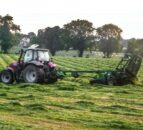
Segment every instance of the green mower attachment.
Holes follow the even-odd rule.
[[[86,70],[80,71],[82,70],[77,71],[71,70],[65,70],[59,71],[59,72],[61,76],[62,77],[66,76],[70,74],[72,75],[69,75],[76,78],[80,76],[80,74],[85,73],[96,73],[96,75],[91,81],[90,79],[90,84],[97,84],[114,85],[123,85],[131,83],[135,83],[133,82],[137,79],[136,77],[141,66],[142,60],[142,58],[140,56],[136,55],[132,55],[126,54],[121,60],[117,66],[114,70]]]

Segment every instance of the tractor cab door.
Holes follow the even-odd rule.
[[[32,60],[33,58],[33,50],[27,50],[24,56],[24,60],[23,58],[24,62],[25,63],[26,63]]]

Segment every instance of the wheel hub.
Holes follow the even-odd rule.
[[[8,83],[11,77],[8,73],[6,73],[2,74],[2,78],[1,76],[3,82],[6,83]]]
[[[30,70],[26,73],[26,77],[28,81],[29,82],[34,82],[36,78],[36,72],[34,70]]]

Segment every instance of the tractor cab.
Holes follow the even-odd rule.
[[[19,60],[19,61],[23,61],[25,63],[32,61],[37,61],[44,62],[44,61],[48,62],[50,59],[49,53],[47,49],[41,49],[37,48],[35,49],[30,49],[24,50],[26,51],[21,50],[21,54]]]

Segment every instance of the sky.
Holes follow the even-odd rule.
[[[114,24],[118,26],[123,30],[122,35],[123,39],[129,39],[134,37],[137,38],[143,38],[143,0],[0,0],[0,15],[4,16],[7,14],[11,15],[14,19],[14,23],[20,25],[21,29],[21,33],[25,33],[26,34],[30,32],[34,32],[37,34],[38,29],[43,29],[47,27],[53,27],[59,25],[57,26],[63,27],[63,25],[77,19],[83,19],[92,22],[95,28],[100,27],[105,24],[109,24],[110,23]]]

